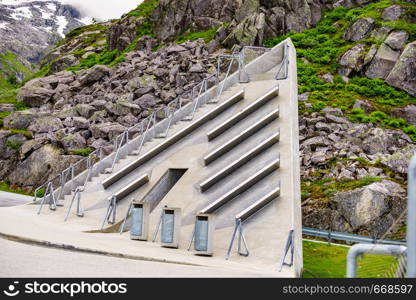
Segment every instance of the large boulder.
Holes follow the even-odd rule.
[[[78,59],[73,55],[68,55],[59,58],[53,61],[50,66],[50,71],[51,75],[53,73],[59,72],[67,68],[75,65],[79,63]]]
[[[342,67],[344,67],[339,70],[338,70],[341,75],[348,76],[354,69],[354,71],[359,72],[361,69],[364,62],[365,50],[365,45],[363,44],[358,44],[347,51],[343,54],[339,62],[339,63]]]
[[[351,26],[346,30],[342,38],[348,41],[353,41],[355,42],[363,39],[369,35],[373,29],[374,27],[375,22],[372,18],[368,17],[367,18],[363,18],[358,20]]]
[[[409,36],[409,34],[405,31],[392,31],[384,42],[387,45],[391,48],[395,50],[401,50],[405,44]]]
[[[416,105],[408,105],[402,108],[398,108],[391,111],[391,115],[398,118],[402,118],[406,120],[409,124],[416,126]]]
[[[382,14],[382,18],[389,21],[395,21],[399,19],[403,14],[405,12],[405,8],[401,6],[397,5],[393,5],[384,9],[383,13]]]
[[[3,127],[7,128],[22,129],[20,130],[27,129],[35,117],[35,115],[29,111],[18,111],[9,115],[9,116],[4,119],[3,123]]]
[[[141,108],[139,105],[125,101],[118,101],[115,103],[109,102],[106,106],[106,110],[110,113],[117,116],[124,116],[130,114],[137,115],[141,112]]]
[[[374,128],[364,133],[361,137],[363,138],[362,149],[367,153],[372,155],[377,154],[388,153],[388,148],[393,142],[390,137],[386,131],[380,128]]]
[[[56,176],[63,170],[68,167],[71,163],[75,163],[79,158],[74,156],[62,156],[61,150],[51,145],[45,145],[32,153],[29,157],[20,163],[13,171],[8,178],[11,184],[23,187],[35,188]]]
[[[253,14],[246,17],[242,22],[237,25],[224,41],[224,45],[231,47],[236,44],[243,45],[247,45],[262,44],[264,36],[264,32],[263,29],[265,25],[265,16],[262,12],[258,14]]]
[[[91,130],[92,136],[96,139],[100,139],[100,138],[108,140],[112,140],[118,135],[125,131],[127,128],[117,123],[107,122],[108,123],[95,124],[91,126]]]
[[[390,47],[383,43],[372,60],[365,73],[367,77],[372,79],[377,78],[386,79],[392,70],[400,56],[400,51],[396,51],[390,48]]]
[[[7,142],[11,132],[7,130],[0,130],[0,159],[10,159],[16,152],[14,148],[9,147]]]
[[[85,85],[89,85],[96,82],[100,80],[104,77],[109,75],[111,69],[106,66],[102,65],[96,65],[90,69],[80,76],[79,80],[80,84]]]
[[[382,159],[381,162],[384,165],[388,167],[395,172],[400,174],[405,176],[406,178],[408,171],[408,166],[410,161],[416,150],[416,146],[412,144],[409,144],[409,145],[390,155]]]
[[[362,188],[355,189],[351,191],[338,193],[334,195],[333,199],[337,206],[337,210],[348,223],[354,231],[363,228],[370,229],[369,231],[378,236],[385,233],[395,219],[406,206],[406,192],[399,184],[388,180],[383,181],[371,184]]]
[[[408,44],[403,51],[397,63],[396,63],[386,79],[386,83],[390,85],[403,90],[416,97],[416,41]]]
[[[58,118],[50,116],[46,117],[40,118],[37,118],[28,128],[29,130],[35,133],[49,133],[57,131],[63,128],[64,127],[62,121]]]
[[[80,133],[76,132],[78,133],[72,134],[67,134],[65,135],[60,139],[59,140],[63,147],[67,152],[70,152],[79,149],[85,148],[86,146],[86,140],[82,137]]]
[[[54,92],[50,86],[43,84],[39,79],[35,79],[30,81],[23,86],[20,90],[17,96],[17,99],[21,100],[26,106],[31,107],[39,107],[49,102],[54,94]]]

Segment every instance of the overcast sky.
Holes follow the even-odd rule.
[[[77,7],[84,13],[88,16],[95,18],[98,20],[105,20],[115,18],[119,18],[123,14],[137,7],[143,0],[62,0],[62,2],[67,3],[73,5]]]

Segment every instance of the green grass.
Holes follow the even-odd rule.
[[[352,180],[344,180],[322,179],[323,176],[330,171],[331,162],[327,162],[329,169],[320,169],[316,171],[314,175],[317,179],[314,181],[301,180],[302,198],[303,200],[308,199],[314,199],[319,200],[319,203],[323,205],[327,205],[334,194],[340,192],[347,191],[362,187],[373,183],[382,181],[382,178],[378,177],[370,176],[363,177],[362,179]]]
[[[31,131],[23,129],[19,129],[9,128],[6,130],[8,130],[12,133],[9,135],[21,134],[25,136],[26,138],[31,139],[33,138],[33,135]]]
[[[346,275],[346,259],[349,247],[346,247],[308,241],[303,241],[303,253],[304,267],[303,278],[344,278]],[[357,273],[358,277],[368,277],[372,278],[377,277],[382,277],[389,268],[397,261],[393,256],[369,255],[365,255],[363,259],[359,260]]]
[[[175,43],[179,44],[183,43],[187,41],[191,41],[196,40],[202,38],[207,43],[211,41],[215,36],[216,31],[217,31],[220,26],[216,26],[212,28],[205,31],[193,32],[183,33],[185,34],[181,35],[176,38]]]
[[[8,90],[13,87],[16,87],[18,84],[18,80],[15,74],[22,74],[25,78],[30,75],[31,75],[32,71],[31,69],[20,61],[16,55],[10,52],[6,52],[4,53],[0,53],[0,92],[5,88]]]
[[[25,195],[32,195],[34,194],[30,191],[17,187],[9,186],[11,185],[5,182],[1,181],[0,182],[0,191],[2,191],[7,192],[20,194]]]
[[[94,150],[93,148],[87,147],[85,148],[76,149],[72,151],[70,151],[71,156],[72,155],[85,156],[87,156],[93,152]]]
[[[21,146],[22,146],[23,142],[14,141],[10,141],[10,140],[6,142],[6,146],[7,146],[16,150],[19,151]]]
[[[68,68],[67,70],[74,72],[83,69],[87,69],[99,64],[106,65],[111,67],[120,63],[124,62],[125,54],[135,49],[140,38],[146,35],[153,37],[155,37],[153,30],[153,25],[151,21],[151,15],[159,3],[159,0],[145,0],[135,9],[125,15],[124,18],[132,17],[143,18],[142,25],[137,28],[136,37],[133,41],[127,48],[120,52],[117,50],[109,51],[108,45],[98,54],[92,54],[85,58],[81,59],[79,64]],[[76,29],[67,35],[66,42],[68,42],[88,29],[82,26],[81,28]],[[89,41],[82,41],[87,46],[88,46],[95,42],[97,42],[99,37],[102,38],[102,34],[96,34],[96,37],[91,37]],[[98,24],[89,25],[89,32],[93,28],[95,30],[108,31],[106,26],[104,30],[102,25]],[[81,56],[86,52],[82,49],[80,49],[73,54]]]
[[[299,93],[310,92],[308,102],[312,103],[312,108],[306,109],[304,102],[299,104],[300,115],[307,112],[319,112],[325,107],[336,107],[341,108],[346,116],[352,121],[366,123],[375,123],[384,128],[400,129],[408,134],[416,143],[416,129],[402,119],[390,118],[389,114],[392,109],[410,104],[416,104],[416,99],[405,92],[396,89],[386,84],[380,79],[370,79],[353,74],[347,84],[337,73],[339,57],[349,49],[359,43],[365,43],[367,50],[376,42],[370,38],[356,43],[343,40],[342,35],[351,24],[359,18],[370,16],[377,20],[378,27],[386,24],[381,19],[381,14],[384,8],[396,3],[408,7],[415,7],[403,1],[383,0],[360,8],[352,9],[340,7],[326,13],[316,27],[300,33],[292,33],[282,36],[265,40],[265,46],[272,47],[287,38],[291,38],[297,50],[298,58],[298,73]],[[366,100],[378,111],[385,114],[383,120],[351,109],[357,99]],[[409,24],[403,19],[388,23],[393,27],[405,30],[410,34],[409,42],[415,39],[413,31],[415,24]],[[334,74],[334,83],[328,83],[318,76],[328,73]],[[339,27],[331,26],[338,21]],[[305,58],[309,63],[304,63]]]
[[[97,54],[92,54],[85,58],[81,59],[79,64],[75,66],[70,67],[66,70],[73,71],[77,71],[81,69],[87,69],[99,64],[104,65],[109,65],[116,59],[117,55],[117,50],[112,51],[108,51],[108,48],[105,48],[101,53]]]

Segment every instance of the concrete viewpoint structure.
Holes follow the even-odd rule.
[[[175,112],[170,120],[166,119],[152,127],[142,136],[135,137],[118,149],[116,160],[113,153],[73,179],[53,192],[65,196],[55,211],[44,209],[39,217],[36,213],[40,200],[32,205],[0,209],[0,230],[1,234],[106,253],[116,253],[129,257],[194,265],[228,268],[236,270],[256,272],[261,276],[290,277],[300,276],[303,265],[300,187],[296,52],[289,38],[245,65],[246,52],[255,53],[249,48],[244,48],[238,59],[239,70],[227,77],[219,84],[200,94],[197,102],[190,103]],[[65,223],[64,218],[73,197],[72,188],[82,186],[88,178],[88,183],[79,190],[83,214],[83,219],[71,214]],[[121,227],[125,231],[133,231],[129,234],[118,234]],[[11,229],[10,222],[20,223]],[[50,201],[48,194],[42,201]],[[143,140],[143,148],[137,152]],[[141,207],[148,209],[144,213]]]

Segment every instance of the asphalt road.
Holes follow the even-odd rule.
[[[153,278],[186,277],[258,277],[259,274],[214,268],[190,266],[117,258],[100,255],[91,254],[34,246],[11,241],[0,238],[0,247],[1,251],[0,260],[0,278],[12,277],[16,278],[31,277],[69,277],[73,278],[80,277],[113,277],[117,278],[124,277],[142,278],[149,277]]]
[[[20,205],[24,204],[29,203],[33,200],[33,197],[17,194],[0,191],[0,207],[7,207]]]

